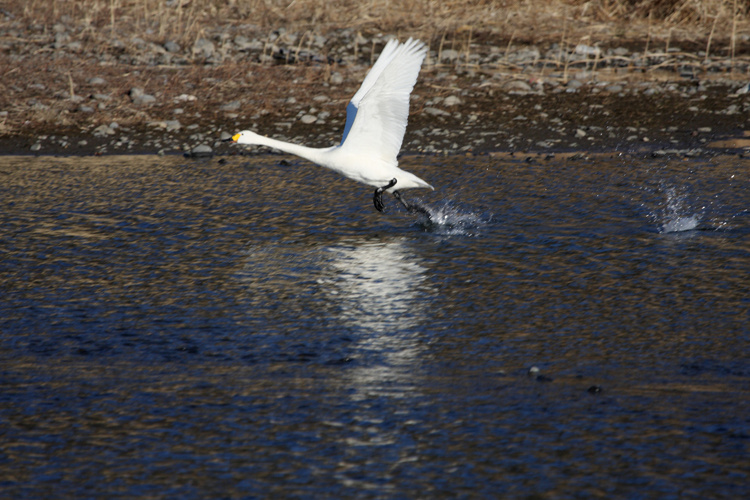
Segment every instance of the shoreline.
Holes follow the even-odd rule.
[[[750,150],[748,115],[750,95],[736,94],[737,87],[723,83],[700,90],[691,82],[648,87],[661,89],[653,94],[603,91],[592,94],[592,88],[578,88],[575,93],[501,90],[493,96],[483,92],[451,92],[447,95],[436,85],[441,80],[422,74],[413,94],[409,123],[401,150],[403,154],[482,154],[492,152],[519,152],[614,151],[644,154],[666,150],[677,156],[699,156],[720,151],[747,155]],[[80,128],[48,124],[10,136],[0,136],[0,155],[35,155],[183,154],[192,152],[199,146],[213,155],[267,153],[267,148],[244,148],[225,142],[233,134],[245,128],[283,140],[321,148],[339,143],[345,115],[347,89],[306,84],[307,102],[292,98],[301,104],[289,106],[290,96],[263,94],[263,98],[279,102],[276,109],[248,116],[220,110],[222,100],[189,105],[192,111],[169,117],[170,106],[136,110],[142,121],[119,124],[104,117],[104,124]]]
[[[38,40],[30,47],[27,39],[0,52],[0,64],[7,68],[0,95],[0,155],[25,154],[105,155],[112,154],[184,154],[199,146],[215,155],[238,154],[240,149],[222,142],[244,128],[282,140],[323,148],[340,142],[346,106],[389,36],[383,34],[366,39],[345,30],[322,40],[318,52],[296,60],[280,41],[269,49],[258,40],[238,35],[233,38],[200,38],[193,47],[172,55],[164,48],[142,40],[100,50],[71,41]],[[699,53],[686,52],[677,47],[657,53],[629,44],[604,46],[514,45],[496,36],[478,35],[469,54],[440,45],[431,49],[412,94],[409,123],[402,147],[402,153],[454,154],[500,152],[622,151],[627,152],[668,151],[677,156],[711,154],[715,150],[748,154],[750,143],[745,131],[750,129],[750,57],[701,61]],[[56,26],[56,39],[69,28]],[[31,48],[42,51],[31,58]]]

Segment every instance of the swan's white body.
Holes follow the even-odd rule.
[[[425,44],[411,38],[402,45],[395,38],[389,41],[347,107],[347,119],[342,141],[339,145],[327,148],[312,148],[276,140],[245,130],[234,136],[233,140],[240,144],[268,146],[306,159],[335,171],[355,181],[378,188],[388,187],[387,192],[413,188],[434,188],[418,177],[399,168],[397,158],[406,129],[409,109],[409,98],[427,51]]]

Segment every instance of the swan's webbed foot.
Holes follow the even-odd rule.
[[[380,187],[375,190],[373,200],[374,205],[376,209],[380,212],[384,212],[385,206],[382,200],[382,193],[386,190],[392,187],[396,184],[397,180],[396,178],[393,178],[386,186]]]
[[[419,213],[431,218],[430,212],[424,207],[420,205],[410,203],[402,197],[402,195],[396,190],[391,194],[404,206],[408,213]]]

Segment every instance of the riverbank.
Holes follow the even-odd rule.
[[[130,30],[117,37],[106,36],[106,29],[85,28],[68,18],[51,26],[17,23],[7,16],[0,35],[0,66],[7,68],[0,87],[0,154],[58,154],[189,153],[197,148],[209,154],[236,154],[247,150],[224,141],[239,130],[250,129],[275,138],[324,147],[340,141],[347,103],[391,34],[330,28],[325,35],[279,28],[268,32],[257,26],[229,24],[204,28],[188,47],[164,38],[155,43],[155,32],[140,37]],[[673,36],[664,41],[651,33],[643,40],[618,36],[578,37],[548,35],[522,39],[501,31],[456,30],[424,37],[431,49],[413,93],[409,125],[402,149],[406,152],[443,154],[500,151],[550,152],[580,150],[607,150],[695,156],[718,150],[744,153],[750,106],[749,87],[750,57],[733,42],[747,38],[744,28],[733,32],[731,55],[727,44],[714,41],[714,53],[705,39]]]

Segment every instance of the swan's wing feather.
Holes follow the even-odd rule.
[[[387,64],[381,68],[373,84],[367,81],[383,58],[381,57],[366,78],[361,89],[355,95],[355,99],[365,88],[365,82],[370,86],[359,99],[358,105],[353,98],[354,109],[348,108],[356,112],[341,148],[358,154],[378,158],[390,163],[395,163],[405,133],[408,117],[410,94],[415,84],[423,61],[428,51],[424,43],[411,38],[388,54]],[[347,112],[347,123],[350,118]]]
[[[356,117],[358,109],[357,108],[353,101],[350,101],[347,106],[346,111],[346,119],[345,128],[342,139],[341,144],[342,146],[346,140],[349,133]]]
[[[341,144],[343,145],[346,139],[357,114],[359,104],[361,100],[369,91],[374,85],[380,75],[392,60],[399,45],[398,40],[394,38],[387,42],[379,57],[364,79],[360,87],[346,107],[346,122]]]
[[[387,42],[380,55],[375,63],[367,74],[360,87],[351,100],[354,105],[358,106],[361,100],[375,84],[379,77],[385,69],[395,57],[400,46],[398,40],[394,38]]]

